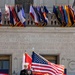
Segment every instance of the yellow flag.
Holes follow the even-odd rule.
[[[67,26],[70,27],[72,26],[72,22],[71,22],[69,10],[68,6],[65,5],[65,9],[67,13],[68,17],[68,22]]]

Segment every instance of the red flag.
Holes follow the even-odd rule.
[[[25,54],[25,62],[28,63],[28,69],[32,68],[31,67],[32,62],[32,58],[26,53]]]

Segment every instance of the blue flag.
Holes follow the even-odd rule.
[[[10,22],[13,26],[14,24],[13,16],[11,11],[11,9],[10,12]]]
[[[43,11],[47,13],[49,13],[49,12],[46,6],[44,6]]]

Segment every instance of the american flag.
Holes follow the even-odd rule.
[[[32,66],[33,72],[40,73],[46,73],[44,74],[48,73],[48,75],[63,75],[64,73],[64,66],[60,65],[56,65],[56,64],[50,62],[40,55],[34,52],[32,54]]]
[[[9,75],[9,70],[5,69],[0,69],[0,75]]]
[[[0,75],[9,75],[7,74],[1,73]]]

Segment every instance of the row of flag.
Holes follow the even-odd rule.
[[[30,11],[29,12],[33,20],[37,26],[44,26],[48,24],[48,18],[47,14],[49,13],[48,8],[47,10],[46,6],[35,6],[31,5],[30,7]]]
[[[52,63],[43,57],[39,54],[33,51],[32,54],[32,56],[29,56],[28,53],[23,54],[23,62],[22,66],[25,64],[23,63],[28,63],[28,69],[32,69],[34,75],[67,75],[63,73],[65,72],[64,71],[65,67],[63,65],[59,65]]]
[[[26,26],[26,16],[22,5],[14,5],[16,6],[6,5],[5,3],[5,13],[7,16],[8,22],[9,20],[10,25],[15,26],[23,26],[21,27]],[[30,5],[30,8],[29,13],[33,20],[35,24],[35,25],[40,26],[44,26],[48,24],[48,18],[47,14],[49,13],[48,8],[47,10],[46,6],[37,6],[39,7],[35,6],[37,7]],[[0,18],[2,18],[1,17],[2,15],[0,10],[0,12]],[[0,21],[1,23],[1,20],[3,19],[0,19]]]
[[[22,6],[21,5],[11,6],[5,5],[5,13],[7,16],[9,20],[9,23],[13,26],[23,27],[27,24],[25,24],[26,20],[26,18],[24,10]]]
[[[10,25],[14,26],[25,27],[26,25],[26,16],[22,5],[14,5],[16,6],[6,5],[5,3],[5,14],[6,14],[9,21]],[[61,25],[62,26],[66,26],[71,27],[75,22],[75,13],[74,9],[70,6],[68,5],[64,5],[66,6],[53,6],[53,10],[52,14],[53,12],[56,16]],[[49,12],[46,6],[36,6],[30,5],[30,8],[29,13],[33,20],[35,24],[35,25],[40,26],[46,26],[48,24],[49,20],[48,17],[50,16],[47,15]],[[0,10],[0,26],[2,23],[2,18],[1,15],[2,17],[1,9]]]
[[[75,13],[74,9],[70,6],[68,5],[64,5],[66,6],[53,6],[53,12],[56,16],[58,20],[62,26],[66,26],[71,27],[75,22]]]

